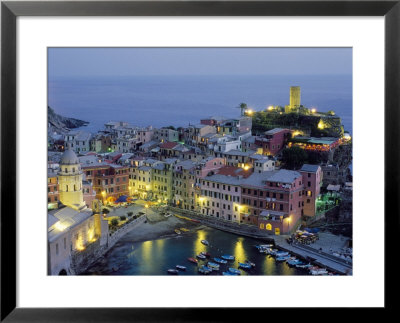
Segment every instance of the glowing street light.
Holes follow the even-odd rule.
[[[269,106],[268,106],[267,110],[270,111],[272,111],[274,107],[271,105]]]
[[[311,111],[312,113],[316,113],[317,110],[314,108],[312,108]]]

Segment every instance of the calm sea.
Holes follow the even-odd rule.
[[[167,270],[178,265],[186,265],[186,270],[179,275],[198,275],[198,266],[188,261],[187,257],[194,257],[202,251],[210,253],[211,258],[229,254],[235,256],[235,260],[220,266],[220,271],[215,272],[211,275],[220,275],[230,267],[238,268],[238,262],[252,261],[256,266],[250,270],[241,270],[241,275],[308,275],[306,270],[288,266],[285,262],[278,262],[272,257],[258,252],[254,245],[266,243],[259,240],[240,236],[210,228],[206,228],[194,232],[190,232],[179,236],[141,242],[130,242],[130,236],[134,235],[134,231],[127,234],[101,259],[91,266],[83,275],[167,275]],[[205,239],[211,243],[207,247],[200,242]],[[199,265],[206,264],[208,260],[203,261],[199,260]]]
[[[212,116],[237,117],[240,110],[236,108],[242,101],[255,110],[265,109],[268,105],[287,105],[289,101],[289,87],[294,86],[301,86],[301,103],[308,107],[314,107],[321,111],[334,110],[341,118],[346,130],[352,133],[352,75],[316,75],[252,76],[241,75],[231,76],[195,76],[145,76],[119,77],[53,78],[49,80],[48,104],[59,114],[91,122],[85,129],[92,132],[102,129],[105,122],[123,120],[138,126],[152,125],[156,127],[165,126],[186,126],[190,123],[195,124],[202,118]]]

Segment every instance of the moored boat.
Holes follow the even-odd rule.
[[[186,267],[181,265],[176,265],[176,268],[179,270],[185,271],[186,269]]]
[[[212,269],[211,268],[204,265],[202,265],[198,270],[198,272],[204,274],[208,274],[212,272]]]
[[[281,262],[285,261],[289,259],[289,256],[279,256],[281,257],[276,257],[276,261]]]
[[[201,240],[201,243],[205,245],[209,245],[209,242],[206,240]]]
[[[235,258],[233,255],[225,255],[221,256],[221,258],[228,261],[232,261],[236,259]]]
[[[176,269],[169,269],[167,270],[168,274],[172,274],[177,275],[178,274],[178,270]]]
[[[310,273],[313,275],[327,275],[328,273],[328,271],[324,268],[319,268],[315,269],[310,269]]]
[[[247,263],[240,263],[239,261],[239,268],[247,269],[251,269],[251,265]]]
[[[297,264],[295,265],[297,269],[298,268],[307,269],[313,266],[309,263],[310,264],[300,263],[302,264]]]
[[[218,271],[220,267],[219,264],[212,262],[208,262],[207,266],[211,268],[213,270],[214,270]]]
[[[252,266],[250,267],[255,267],[255,263],[252,262],[248,260],[245,261],[246,264],[250,264]]]
[[[190,257],[189,259],[188,257],[188,261],[189,261],[196,264],[198,263],[198,260],[194,258]]]
[[[212,257],[211,256],[208,252],[201,252],[201,254],[208,258]]]
[[[196,257],[202,260],[206,259],[206,256],[200,253],[200,255],[199,253]]]
[[[216,257],[212,259],[214,260],[214,261],[221,264],[226,264],[227,262],[227,261]]]
[[[288,259],[287,258],[286,263],[291,266],[295,266],[300,264],[304,264],[303,262],[297,259]]]
[[[181,231],[178,229],[173,230],[176,232],[174,233],[181,234]]]
[[[191,231],[188,229],[183,227],[179,229],[181,230],[179,231],[186,232]]]
[[[236,275],[240,275],[241,274],[240,270],[239,270],[235,268],[229,268],[228,271]]]

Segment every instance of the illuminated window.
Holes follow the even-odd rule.
[[[264,229],[264,224],[262,222],[260,225],[260,229]]]
[[[266,223],[265,229],[268,230],[272,230],[272,225],[268,223],[267,225]]]

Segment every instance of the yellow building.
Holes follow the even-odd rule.
[[[62,156],[60,164],[60,169],[58,173],[59,189],[60,200],[64,205],[72,208],[76,210],[81,210],[85,208],[85,204],[83,200],[82,183],[82,172],[80,164],[78,159],[75,153],[71,149],[67,149]]]

